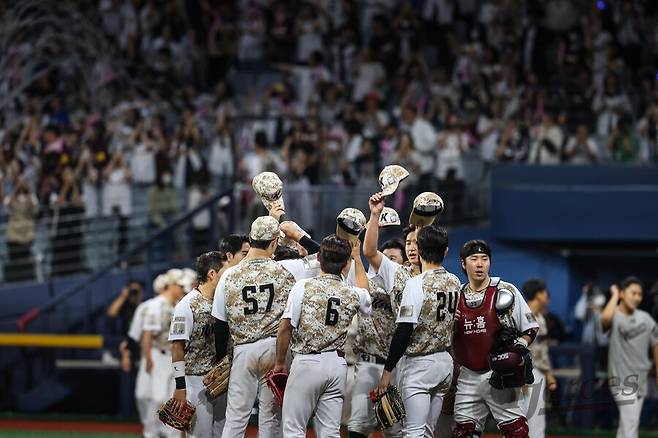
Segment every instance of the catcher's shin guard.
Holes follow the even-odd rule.
[[[498,426],[500,430],[505,438],[528,438],[529,429],[526,417],[520,417],[514,420],[501,423]]]
[[[480,438],[480,432],[476,430],[476,425],[474,421],[468,421],[470,422],[456,423],[455,427],[453,431],[452,438]]]

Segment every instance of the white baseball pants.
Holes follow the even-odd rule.
[[[370,392],[377,389],[384,368],[384,364],[379,364],[358,360],[355,365],[355,372],[354,383],[351,394],[351,416],[348,423],[348,430],[359,433],[366,436],[370,433],[377,429],[378,425],[374,413],[374,405],[370,398]],[[392,427],[383,431],[385,437],[401,437],[401,428],[399,423]],[[397,374],[394,369],[392,380],[392,384],[398,386],[396,379]]]
[[[316,438],[335,438],[340,436],[340,424],[342,407],[345,394],[347,371],[346,360],[334,351],[317,354],[299,354],[295,356],[292,362],[284,396],[282,417],[283,425],[283,434],[285,438],[305,438],[308,421],[315,412],[314,426]]]
[[[135,391],[136,407],[139,414],[140,420],[143,426],[143,436],[146,438],[157,438],[160,426],[158,417],[155,409],[153,409],[152,394],[152,379],[151,374],[146,372],[146,362],[143,358],[139,364],[136,380]]]
[[[614,397],[616,403],[619,411],[619,422],[616,435],[616,438],[637,438],[639,435],[639,429],[640,417],[644,400],[644,397],[637,397],[636,392],[627,396],[622,394],[620,394]]]
[[[422,356],[406,357],[404,361],[398,362],[398,376],[400,389],[406,413],[406,418],[403,422],[402,429],[402,435],[406,438],[432,438],[434,434],[434,429],[440,414],[444,396],[450,385],[452,378],[453,363],[452,358],[448,352],[440,352]]]
[[[275,406],[273,392],[268,388],[264,376],[275,366],[276,352],[276,338],[270,337],[252,343],[235,346],[227,395],[226,420],[222,436],[233,438],[244,437],[256,398],[259,400],[258,422],[259,426],[259,437],[268,438],[276,438],[281,436],[280,409]]]
[[[171,362],[171,352],[167,350],[163,350],[152,348],[151,355],[153,363],[153,367],[151,371],[151,406],[149,409],[155,413],[161,405],[171,398],[175,387],[175,383],[173,378]],[[155,420],[157,427],[157,432],[169,438],[179,438],[183,435],[181,432],[164,424],[157,418],[157,414],[155,414]]]
[[[537,369],[533,369],[534,383],[527,386],[527,391],[524,395],[524,409],[526,417],[528,421],[529,434],[529,438],[545,438],[546,418],[545,408],[547,395],[546,388],[546,382],[545,375]]]
[[[524,397],[520,388],[508,388],[501,390],[493,388],[488,381],[491,375],[491,371],[481,372],[476,372],[462,366],[460,372],[455,399],[454,416],[456,423],[475,421],[477,431],[483,431],[489,413],[490,411],[497,424],[514,420],[520,417],[525,417]]]
[[[191,438],[221,438],[225,421],[226,403],[226,393],[211,401],[207,398],[205,388],[203,381],[204,376],[185,376],[187,401],[197,408],[190,432],[186,433],[186,437]]]

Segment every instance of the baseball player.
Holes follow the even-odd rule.
[[[196,407],[196,417],[187,436],[202,438],[221,438],[226,406],[226,395],[221,396],[214,400],[208,400],[203,383],[204,376],[216,363],[214,332],[214,319],[211,315],[213,297],[219,278],[219,272],[222,266],[222,257],[220,252],[215,251],[201,254],[196,261],[196,271],[199,285],[187,294],[175,307],[168,340],[172,343],[172,371],[176,387],[173,398],[184,404],[185,400]]]
[[[372,315],[357,314],[357,324],[355,345],[356,359],[354,369],[354,381],[350,399],[351,409],[350,416],[347,424],[350,438],[359,438],[366,437],[378,427],[374,414],[372,402],[369,395],[372,389],[378,385],[384,366],[395,327],[395,316],[392,311],[390,298],[384,287],[381,277],[376,274],[368,279],[372,300]],[[401,265],[406,258],[403,244],[396,240],[385,243],[380,249],[383,254],[391,260]],[[384,431],[385,437],[396,436],[401,433],[399,424]]]
[[[218,361],[225,355],[229,332],[234,345],[234,349],[228,393],[225,425],[223,435],[227,437],[244,437],[253,406],[257,396],[259,401],[259,435],[266,437],[280,437],[280,411],[275,409],[272,392],[267,388],[264,377],[274,365],[276,352],[276,334],[288,295],[295,282],[293,274],[271,259],[277,247],[280,230],[277,220],[268,215],[256,219],[252,224],[249,236],[251,247],[246,257],[237,265],[228,269],[223,273],[215,292],[212,314],[217,320],[216,329]]]
[[[151,374],[146,372],[146,360],[140,360],[136,378],[135,391],[136,406],[143,428],[143,435],[147,438],[156,437],[159,429],[158,420],[155,410],[152,409],[153,403],[151,399],[152,391]],[[130,372],[132,365],[132,357],[138,357],[141,353],[141,345],[144,328],[145,313],[147,308],[155,297],[144,301],[138,305],[133,316],[127,335],[127,340],[121,343],[120,350],[122,356],[121,365],[124,372]],[[160,274],[153,281],[153,291],[156,296],[162,292],[166,287],[168,280],[167,274]]]
[[[222,256],[224,266],[228,268],[237,265],[247,254],[250,248],[249,240],[248,236],[240,234],[232,234],[221,239],[218,245],[218,249]]]
[[[637,308],[642,302],[642,284],[637,277],[628,277],[619,284],[610,286],[611,296],[601,315],[601,321],[604,331],[609,331],[608,374],[610,389],[619,411],[619,422],[616,438],[631,438],[638,437],[638,430],[643,403],[647,392],[647,377],[651,364],[647,357],[647,350],[652,349],[657,375],[655,383],[658,387],[658,327],[651,315]]]
[[[489,276],[491,251],[487,243],[481,240],[473,240],[465,243],[460,252],[462,268],[468,276],[468,282],[463,287],[457,305],[453,341],[454,357],[461,365],[456,392],[454,410],[455,427],[453,438],[478,437],[484,428],[489,411],[493,416],[505,438],[528,438],[528,429],[521,386],[532,381],[528,376],[530,357],[528,347],[535,337],[538,325],[532,312],[518,290],[511,284]],[[504,333],[512,333],[512,350],[500,355],[492,356],[497,341]],[[509,375],[492,372],[489,364],[506,358],[512,361],[516,358],[524,358],[505,370]]]
[[[334,235],[322,239],[319,256],[321,275],[297,282],[290,293],[285,312],[282,317],[277,337],[276,372],[286,371],[286,358],[291,339],[294,354],[283,402],[283,429],[285,438],[306,437],[306,430],[309,419],[315,413],[314,427],[317,438],[339,437],[341,413],[345,392],[347,373],[344,349],[344,344],[348,329],[357,311],[368,314],[371,310],[367,276],[359,255],[359,246]],[[355,281],[358,287],[350,286],[344,282],[341,274],[346,275],[350,265],[350,256],[355,260]]]
[[[545,282],[539,279],[532,279],[525,282],[522,288],[523,294],[539,326],[536,338],[530,346],[532,356],[534,383],[530,386],[525,398],[526,416],[528,420],[529,438],[543,438],[545,434],[545,410],[546,390],[555,391],[557,387],[557,381],[553,375],[550,361],[547,335],[548,331],[544,313],[548,310],[549,294]]]
[[[182,269],[170,269],[167,273],[167,284],[163,292],[151,301],[144,314],[144,332],[142,340],[142,348],[146,372],[151,375],[151,397],[152,405],[151,410],[155,412],[161,404],[167,401],[174,388],[171,364],[171,347],[168,341],[168,335],[175,305],[183,297],[185,284]],[[159,432],[171,437],[179,437],[179,432],[157,421]]]
[[[403,292],[395,330],[379,385],[379,393],[385,393],[390,383],[391,373],[402,356],[407,356],[398,369],[400,391],[406,412],[406,419],[403,424],[402,429],[404,437],[432,437],[437,420],[440,414],[444,395],[450,386],[452,378],[453,364],[452,358],[448,350],[451,344],[453,319],[459,295],[460,285],[459,279],[444,268],[442,264],[448,249],[448,235],[444,228],[432,225],[423,227],[417,234],[418,251],[423,273],[407,281]]]

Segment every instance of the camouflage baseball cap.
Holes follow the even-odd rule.
[[[152,285],[154,294],[158,294],[161,293],[167,285],[167,278],[166,274],[161,274],[157,276],[156,276],[154,280],[153,281],[153,285]]]
[[[263,172],[253,178],[252,185],[255,192],[261,199],[268,211],[276,204],[280,201],[282,204],[282,196],[283,184],[278,175],[272,172]]]
[[[183,282],[185,283],[184,288],[186,292],[188,292],[192,290],[197,278],[196,273],[193,269],[187,268],[183,268]]]
[[[398,213],[392,208],[388,207],[384,207],[379,219],[379,224],[378,222],[379,227],[384,227],[391,226],[400,225],[401,223]]]
[[[249,237],[253,240],[266,241],[270,241],[279,237],[280,230],[278,221],[270,216],[260,216],[252,223]]]
[[[278,243],[279,246],[288,248],[293,249],[297,249],[297,242],[294,240],[286,236],[282,230],[280,232]],[[297,228],[301,232],[306,236],[310,237],[308,233],[307,233],[296,223],[292,222]]]
[[[366,223],[365,215],[360,210],[353,208],[346,208],[337,216],[337,223],[336,234],[339,238],[353,242],[357,241],[361,232],[365,227]]]
[[[379,176],[379,184],[382,190],[382,194],[385,196],[394,193],[398,187],[399,183],[406,178],[410,174],[407,170],[402,167],[398,165],[389,165],[384,168],[381,172]]]
[[[423,192],[416,197],[413,204],[413,209],[409,221],[411,225],[422,226],[426,226],[432,224],[435,219],[444,209],[444,204],[442,198],[434,192]]]
[[[166,274],[166,285],[178,285],[185,288],[186,284],[184,280],[184,274],[183,270],[177,268],[173,268],[168,270]]]

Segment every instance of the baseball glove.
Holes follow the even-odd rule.
[[[212,400],[221,395],[227,392],[229,381],[232,362],[232,356],[226,355],[223,359],[208,372],[204,378],[203,381],[208,399]]]
[[[371,398],[375,405],[374,410],[375,416],[379,425],[384,429],[389,428],[396,423],[401,421],[405,418],[406,414],[404,406],[399,392],[396,387],[391,385],[384,394],[378,395],[374,390],[371,394]]]
[[[187,401],[180,407],[176,405],[176,400],[172,398],[165,403],[161,405],[157,412],[159,418],[161,422],[178,430],[183,431],[189,431],[195,412],[196,408]]]
[[[275,403],[280,407],[282,406],[284,395],[286,385],[288,377],[288,373],[278,372],[275,373],[272,369],[265,376],[267,385],[274,394]]]

